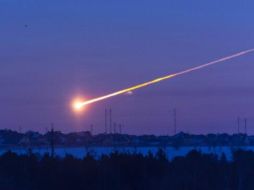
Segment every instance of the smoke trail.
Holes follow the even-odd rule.
[[[242,51],[229,56],[224,57],[207,63],[194,67],[190,68],[186,70],[182,71],[172,74],[167,75],[163,77],[157,78],[150,81],[133,86],[125,89],[114,92],[110,94],[99,97],[82,102],[76,103],[75,106],[76,109],[79,109],[84,106],[113,97],[119,95],[132,91],[157,83],[161,82],[161,81],[165,80],[178,76],[182,75],[198,70],[202,69],[209,66],[223,62],[237,57],[242,56],[249,53],[254,52],[254,49],[250,49],[248,50]]]

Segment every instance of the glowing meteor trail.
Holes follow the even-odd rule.
[[[130,92],[153,84],[158,83],[164,80],[170,79],[171,78],[189,73],[194,71],[199,70],[212,65],[216,64],[235,58],[249,53],[254,52],[254,49],[250,49],[248,50],[242,51],[229,56],[224,57],[207,63],[203,64],[199,66],[193,67],[186,70],[171,74],[158,78],[154,79],[150,81],[133,86],[119,91],[114,92],[110,94],[99,97],[82,102],[76,102],[74,106],[73,104],[74,109],[79,109],[89,104],[90,104],[107,99],[112,97]]]

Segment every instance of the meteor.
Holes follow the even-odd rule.
[[[73,108],[77,110],[79,110],[83,107],[90,104],[97,102],[116,96],[127,93],[132,92],[135,90],[160,82],[168,79],[186,74],[192,72],[220,63],[225,61],[230,60],[237,57],[242,56],[249,53],[254,52],[254,49],[249,49],[244,51],[243,51],[224,57],[198,66],[194,67],[178,72],[154,79],[137,85],[111,93],[106,95],[91,99],[90,100],[75,102],[75,104],[73,104]]]

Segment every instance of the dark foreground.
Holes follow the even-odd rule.
[[[180,157],[176,158],[172,161],[168,161],[163,151],[159,150],[156,156],[150,154],[147,156],[137,154],[133,155],[113,153],[109,156],[104,156],[98,160],[93,159],[93,157],[89,155],[83,159],[77,159],[71,156],[67,156],[63,159],[57,158],[53,158],[48,155],[41,157],[31,154],[24,156],[19,156],[13,153],[8,152],[0,157],[0,189],[9,190],[63,190],[68,189],[79,190],[102,189],[113,190],[134,190],[138,189],[147,190],[171,190],[229,190],[254,189],[254,152],[238,151],[233,153],[234,157],[232,161],[228,162],[224,156],[218,158],[213,155],[204,155],[194,150],[185,157]]]

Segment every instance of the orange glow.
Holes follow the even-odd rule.
[[[254,52],[254,49],[250,49],[248,50],[239,52],[232,55],[221,58],[198,66],[194,67],[175,73],[171,74],[161,77],[151,80],[147,82],[142,83],[131,87],[121,90],[102,96],[92,99],[84,101],[78,101],[74,102],[73,106],[76,111],[81,111],[83,107],[96,102],[100,101],[119,95],[127,93],[129,93],[140,88],[142,88],[168,79],[186,74],[192,72],[220,63],[237,57],[253,52]]]
[[[81,103],[85,100],[79,99],[81,98],[76,98],[72,103],[72,107],[75,112],[79,112],[83,111],[84,107],[85,106]]]

